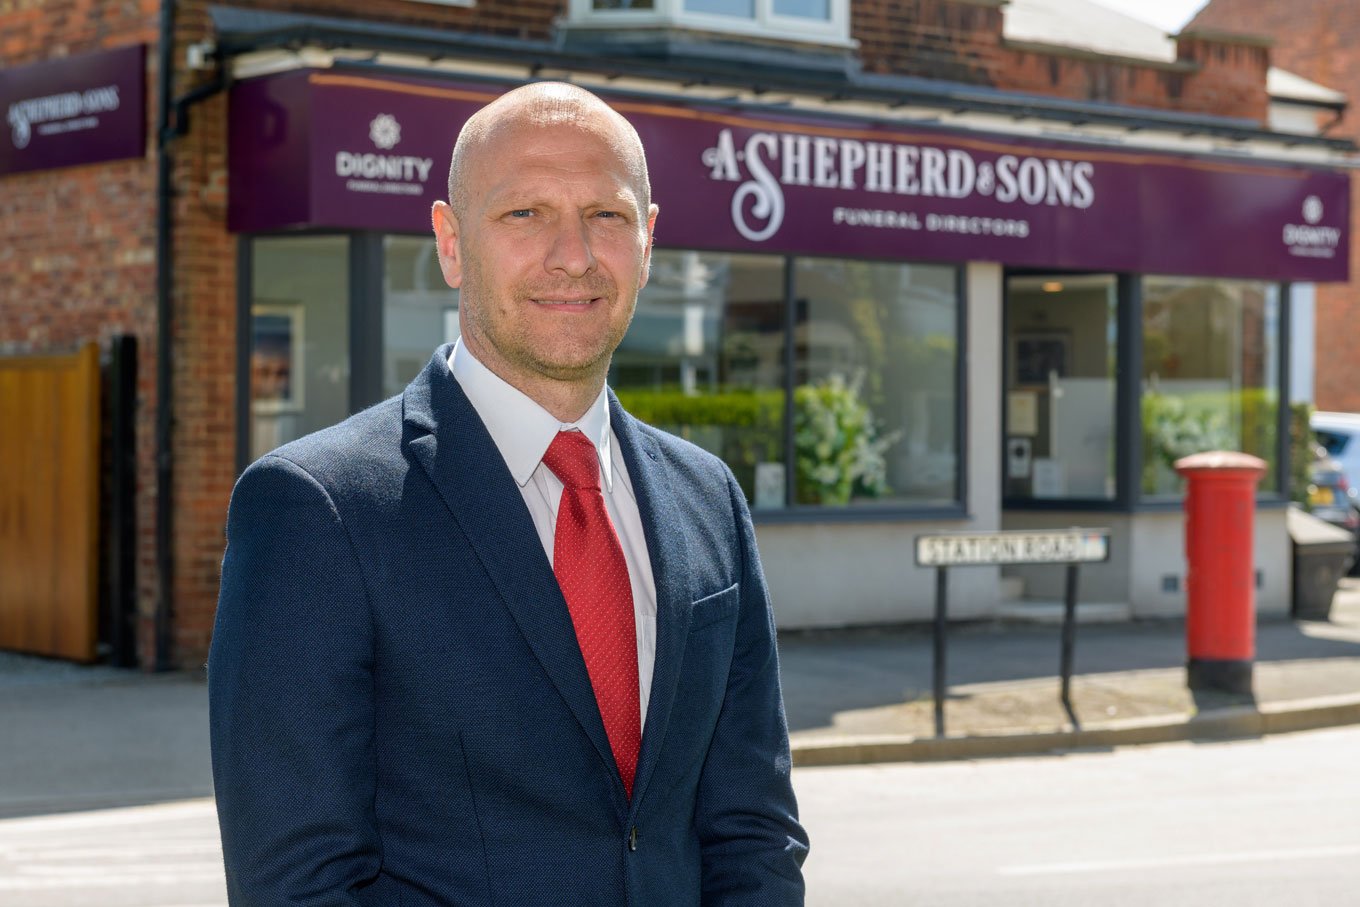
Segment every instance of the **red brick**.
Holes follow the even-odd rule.
[[[143,160],[8,177],[0,184],[6,216],[0,219],[0,353],[66,350],[92,338],[106,346],[117,333],[131,332],[140,342],[137,426],[138,648],[144,663],[152,661],[157,600],[155,467],[156,367],[155,159],[151,150]],[[236,238],[225,229],[225,101],[220,95],[194,108],[191,133],[174,143],[174,267],[172,386],[175,394],[173,542],[174,659],[184,665],[200,665],[207,651],[216,596],[226,508],[235,472]],[[1257,47],[1204,39],[1182,42],[1183,65],[1175,66],[1015,48],[1003,42],[1001,8],[984,0],[854,0],[851,25],[865,71],[945,79],[1045,95],[1264,119],[1264,75],[1270,54]],[[18,0],[0,6],[0,62],[8,66],[138,42],[148,44],[148,148],[153,146],[160,3],[151,0]],[[233,0],[233,6],[382,21],[446,32],[461,31],[539,39],[550,39],[566,0],[480,0],[471,8],[393,0]],[[1341,86],[1327,68],[1355,64],[1356,15],[1313,16],[1301,8],[1319,6],[1318,0],[1279,5],[1262,0],[1257,7],[1281,6],[1292,22],[1329,24],[1276,48],[1288,67],[1325,83]],[[187,46],[210,37],[207,0],[186,0],[177,5],[174,59],[183,60]],[[1325,288],[1319,297],[1319,337],[1325,320],[1349,308],[1350,293]],[[1320,347],[1319,401],[1360,401],[1323,373]],[[176,69],[175,95],[202,83],[204,75]],[[1360,73],[1345,69],[1358,96]]]
[[[1289,4],[1268,0],[1212,0],[1188,26],[1266,37],[1273,41],[1270,53],[1274,65],[1349,95],[1350,107],[1328,134],[1360,140],[1360,39],[1360,5],[1350,0],[1290,0]],[[1322,285],[1317,291],[1315,357],[1315,402],[1320,409],[1360,412],[1360,372],[1355,351],[1360,348],[1360,308],[1355,304],[1360,295],[1360,211],[1352,204],[1351,283]]]

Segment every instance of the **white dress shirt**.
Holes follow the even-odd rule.
[[[607,510],[618,535],[628,569],[634,606],[638,656],[641,718],[645,725],[655,658],[656,620],[656,596],[654,580],[638,506],[624,460],[610,426],[607,395],[603,389],[588,411],[574,423],[563,423],[481,363],[459,340],[448,361],[453,374],[484,424],[520,490],[550,565],[553,559],[556,518],[564,485],[541,460],[558,431],[578,429],[595,445],[603,477],[602,488]]]

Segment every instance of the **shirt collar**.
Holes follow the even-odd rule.
[[[494,373],[482,363],[460,341],[456,342],[449,359],[451,371],[486,427],[518,485],[522,487],[529,482],[552,441],[559,431],[579,429],[595,446],[606,489],[612,493],[612,463],[609,412],[606,390],[602,388],[599,395],[580,419],[571,423],[562,423],[531,398]]]

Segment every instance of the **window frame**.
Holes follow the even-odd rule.
[[[236,245],[236,294],[235,409],[236,435],[234,449],[237,477],[254,461],[252,450],[253,419],[257,411],[251,396],[251,364],[253,340],[255,245],[258,241],[305,237],[329,237],[343,240],[346,244],[348,293],[344,301],[349,328],[346,350],[349,360],[349,379],[347,383],[347,414],[352,414],[379,400],[380,387],[375,391],[373,385],[374,375],[368,358],[370,348],[382,349],[380,306],[376,326],[378,343],[373,345],[372,306],[366,302],[373,278],[373,249],[375,241],[380,248],[382,232],[309,228],[296,230],[261,231],[239,234]],[[375,279],[382,280],[379,269]]]
[[[647,10],[598,10],[593,7],[594,0],[569,0],[567,22],[570,26],[598,28],[653,28],[688,29],[747,37],[760,37],[852,48],[855,44],[850,35],[850,0],[829,0],[829,19],[815,20],[804,17],[781,15],[774,12],[774,0],[754,0],[754,14],[751,18],[689,11],[684,8],[685,0],[654,0],[654,8]]]
[[[761,253],[783,259],[784,379],[781,389],[785,393],[784,448],[786,467],[785,506],[778,508],[751,509],[755,523],[888,522],[968,518],[968,479],[970,463],[968,448],[968,317],[967,268],[960,263],[832,256],[802,256],[779,253]],[[798,259],[832,258],[886,264],[925,264],[949,268],[954,272],[956,350],[954,371],[955,397],[954,439],[957,464],[952,502],[932,504],[864,501],[842,505],[798,504],[794,496],[792,394],[796,351],[794,266]],[[349,385],[351,414],[382,399],[384,236],[425,236],[397,231],[316,230],[242,234],[237,247],[237,433],[236,456],[238,476],[250,463],[249,442],[251,407],[249,388],[250,332],[255,241],[281,236],[320,235],[343,237],[348,240],[349,264],[350,381]],[[732,255],[731,249],[663,247],[675,251],[690,251]]]
[[[779,389],[784,393],[783,437],[782,441],[785,470],[785,503],[779,508],[751,508],[754,523],[879,522],[887,521],[967,519],[969,457],[968,452],[968,318],[966,265],[952,262],[821,255],[800,255],[772,252],[760,254],[783,259],[784,279],[783,312],[784,321],[783,364],[784,380]],[[862,501],[841,505],[799,504],[795,495],[794,381],[796,358],[796,261],[826,259],[894,265],[922,264],[951,269],[954,273],[955,329],[954,385],[956,390],[954,404],[954,441],[957,466],[953,486],[953,500],[944,503],[915,504],[892,500],[882,502]],[[657,246],[658,251],[689,251],[719,255],[735,254],[729,249]]]
[[[1141,434],[1136,420],[1139,404],[1138,388],[1135,382],[1133,399],[1127,399],[1124,389],[1125,362],[1141,361],[1141,335],[1131,339],[1127,324],[1131,318],[1141,318],[1141,304],[1133,299],[1137,291],[1127,273],[1107,270],[1086,271],[1082,270],[1016,267],[1004,269],[1002,280],[1002,365],[999,403],[1000,423],[998,453],[1001,511],[1086,511],[1127,512],[1137,500],[1137,487],[1130,488],[1124,476],[1131,469],[1136,476],[1141,470],[1140,454]],[[1115,348],[1116,370],[1114,384],[1114,495],[1110,497],[1028,497],[1009,494],[1005,475],[1009,434],[1007,396],[1011,389],[1010,378],[1016,368],[1008,290],[1012,278],[1035,276],[1061,278],[1070,277],[1108,276],[1114,279],[1115,303]]]
[[[1277,393],[1274,462],[1268,462],[1267,476],[1274,480],[1274,489],[1264,488],[1259,483],[1254,491],[1257,506],[1286,506],[1290,500],[1291,464],[1290,426],[1293,400],[1290,373],[1292,362],[1292,282],[1240,277],[1207,277],[1196,275],[1184,275],[1186,279],[1195,280],[1258,283],[1273,289],[1276,294],[1277,348],[1275,358],[1278,380],[1274,389]],[[1184,494],[1150,494],[1142,492],[1141,475],[1142,470],[1141,453],[1143,444],[1141,415],[1142,355],[1141,345],[1144,334],[1144,283],[1147,278],[1174,277],[1179,276],[1159,273],[1140,273],[1134,276],[1137,288],[1136,327],[1140,368],[1132,381],[1139,406],[1133,444],[1139,460],[1136,465],[1137,472],[1130,478],[1138,511],[1179,510],[1183,505]]]
[[[959,263],[909,259],[884,259],[829,255],[785,254],[785,261],[785,432],[786,502],[784,508],[759,511],[767,515],[793,512],[805,519],[829,513],[866,514],[884,516],[962,516],[966,513],[967,483],[967,325],[966,266]],[[798,261],[843,261],[893,266],[922,265],[951,269],[954,274],[955,332],[954,381],[954,437],[956,468],[952,501],[947,503],[923,504],[903,503],[900,499],[881,502],[863,500],[843,505],[801,504],[796,500],[795,414],[794,395],[797,366],[796,339],[798,290],[796,277]]]
[[[1118,298],[1116,319],[1118,368],[1116,384],[1115,467],[1116,494],[1112,500],[1083,498],[1053,499],[1020,498],[1006,495],[1004,473],[1000,479],[1000,504],[1002,512],[1062,512],[1131,513],[1177,511],[1183,509],[1183,495],[1155,496],[1142,493],[1142,439],[1141,396],[1143,349],[1144,277],[1149,275],[1135,272],[1116,272]],[[1284,507],[1289,501],[1291,467],[1290,428],[1292,387],[1290,377],[1292,354],[1292,284],[1287,281],[1260,281],[1278,288],[1278,336],[1277,365],[1279,373],[1275,462],[1270,470],[1275,480],[1275,490],[1257,488],[1256,507],[1266,509]],[[1038,273],[1053,274],[1089,272],[1015,267],[1004,269],[1003,283],[1014,274]],[[1005,460],[1004,425],[998,455],[1003,471]],[[1004,396],[1008,362],[1003,364],[1001,392]],[[1003,300],[1003,337],[1009,332]]]

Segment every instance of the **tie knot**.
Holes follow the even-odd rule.
[[[563,431],[558,433],[543,456],[543,462],[565,486],[585,489],[600,488],[600,471],[596,448],[581,431]]]

